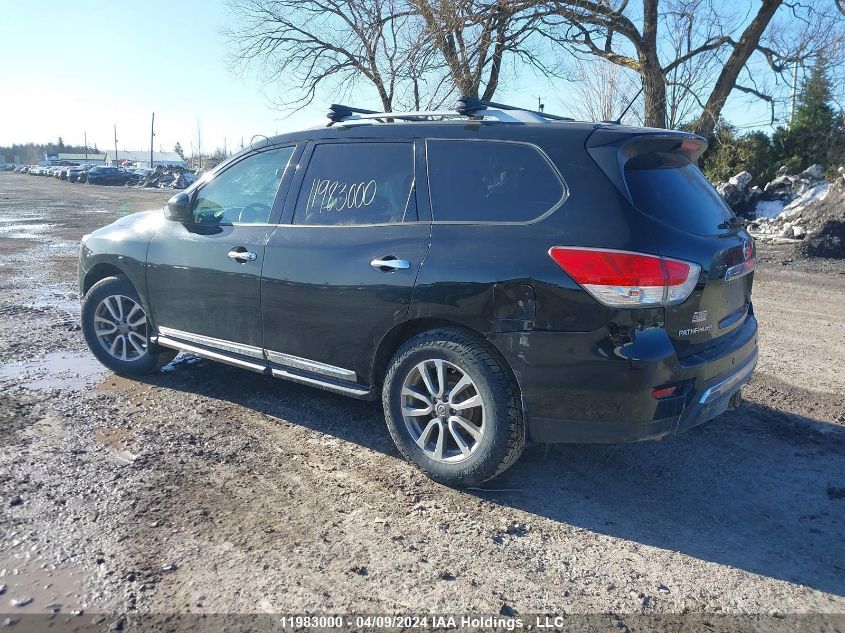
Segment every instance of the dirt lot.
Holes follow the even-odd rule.
[[[635,614],[844,614],[845,606],[845,267],[829,262],[790,262],[786,251],[764,250],[755,286],[755,308],[761,324],[759,367],[741,408],[676,439],[633,445],[530,447],[513,469],[481,490],[455,491],[430,482],[399,457],[388,436],[378,404],[360,402],[184,356],[144,382],[121,379],[103,371],[86,351],[78,324],[76,253],[79,236],[128,212],[160,206],[172,192],[76,185],[49,178],[4,173],[0,175],[0,575],[0,613],[71,611],[122,613],[436,612],[612,614],[620,629]],[[34,600],[23,607],[11,603],[27,596]]]

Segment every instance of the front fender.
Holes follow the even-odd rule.
[[[119,272],[126,276],[136,289],[145,306],[149,305],[147,291],[145,269],[148,248],[151,240],[165,220],[163,210],[157,210],[133,214],[122,218],[85,236],[80,246],[79,269],[80,299],[96,281]]]

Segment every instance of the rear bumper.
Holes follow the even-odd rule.
[[[610,349],[603,333],[563,333],[541,332],[498,334],[490,337],[508,359],[520,384],[530,440],[538,442],[565,443],[611,443],[649,440],[683,432],[716,417],[733,406],[734,396],[750,379],[757,362],[757,323],[752,312],[741,327],[730,333],[713,353],[679,360],[666,333],[662,328],[651,328],[633,334],[629,343],[620,346],[617,338]],[[653,399],[652,389],[676,384],[681,394],[662,400]]]

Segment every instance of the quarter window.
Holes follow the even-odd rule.
[[[545,157],[533,146],[527,144],[491,141],[459,140],[429,140],[427,144],[428,168],[434,221],[498,222],[524,222],[536,219],[557,205],[564,198],[565,191],[561,179]]]
[[[395,223],[417,219],[414,186],[414,144],[401,142],[395,143],[350,142],[346,143],[324,143],[316,146],[306,171],[295,209],[294,222],[301,225],[351,225]]]
[[[268,222],[281,178],[293,152],[294,147],[285,147],[257,153],[240,160],[224,171],[216,175],[199,189],[194,207],[194,221],[198,224],[262,224]]]

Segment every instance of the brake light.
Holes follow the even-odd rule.
[[[615,250],[557,246],[549,250],[550,257],[574,280],[602,304],[616,308],[634,308],[672,305],[686,301],[697,283],[702,268],[698,264],[646,254]]]

